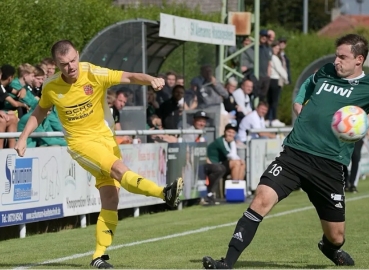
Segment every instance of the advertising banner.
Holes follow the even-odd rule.
[[[95,178],[88,172],[81,167],[77,162],[73,160],[68,152],[64,148],[62,152],[63,164],[62,178],[63,192],[63,208],[65,216],[72,216],[91,213],[100,212],[101,206],[100,198],[98,190],[95,187]]]
[[[0,194],[1,198],[0,205],[0,227],[46,220],[63,217],[63,209],[62,204],[63,198],[62,181],[62,172],[61,147],[52,147],[45,151],[41,151],[35,148],[27,149],[26,157],[19,157],[14,150],[10,149],[1,150],[0,161],[0,166],[4,169],[0,171]]]
[[[66,147],[29,148],[24,158],[19,158],[14,150],[8,149],[1,150],[0,164],[4,169],[0,171],[0,227],[22,224],[39,221],[98,212],[102,209],[99,193],[95,186],[95,178],[81,167],[71,157],[67,151]],[[183,177],[185,184],[182,199],[199,198],[199,192],[205,189],[205,181],[204,166],[206,162],[206,143],[184,143],[176,144],[156,143],[152,144],[119,145],[122,154],[123,161],[131,170],[154,182],[163,187],[172,182],[178,177]],[[119,203],[118,208],[122,209],[163,203],[162,199],[130,193],[121,187],[119,195]]]
[[[168,184],[174,181],[177,177],[182,177],[184,182],[184,187],[181,198],[185,200],[188,199],[199,198],[199,192],[205,189],[205,174],[204,167],[206,163],[206,148],[207,144],[204,142],[202,143],[172,143],[168,144],[167,157],[167,182]]]
[[[133,171],[146,178],[151,180],[159,185],[164,187],[166,185],[165,181],[166,167],[166,160],[167,144],[163,143],[162,144],[155,143],[151,144],[144,144],[122,145],[119,146],[121,150],[123,161],[126,165],[129,168]],[[122,188],[121,187],[119,197],[119,203],[118,208],[120,209],[164,203],[162,199],[141,195],[133,194]]]
[[[261,176],[272,161],[279,155],[282,150],[282,146],[283,140],[281,139],[254,139],[250,141],[249,146],[250,151],[249,168],[248,168],[250,175],[249,185],[251,190],[256,190],[258,184]]]

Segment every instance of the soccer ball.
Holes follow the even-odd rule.
[[[368,120],[366,112],[361,108],[357,106],[351,106],[347,106],[343,107],[336,112],[333,117],[331,126],[334,133],[341,141],[349,143],[353,143],[361,139],[365,136],[368,129]]]

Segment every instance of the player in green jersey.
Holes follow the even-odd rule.
[[[285,198],[293,191],[301,188],[305,191],[316,210],[321,222],[323,234],[318,246],[322,253],[336,265],[341,266],[353,266],[354,262],[350,255],[341,249],[345,241],[345,205],[343,168],[349,164],[354,144],[344,143],[338,140],[331,130],[331,123],[333,115],[339,108],[349,105],[361,106],[368,114],[369,110],[369,77],[364,74],[363,65],[368,54],[368,42],[364,37],[354,34],[348,34],[336,40],[336,58],[334,62],[325,65],[309,78],[299,91],[299,104],[305,104],[294,124],[293,129],[284,141],[284,149],[276,159],[268,167],[262,175],[253,200],[238,222],[228,246],[226,257],[219,260],[215,260],[209,256],[203,257],[203,266],[207,269],[232,269],[241,254],[251,242],[261,221],[279,201]]]

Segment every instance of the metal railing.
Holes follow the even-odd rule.
[[[183,129],[178,129],[174,130],[123,130],[117,131],[115,132],[117,136],[122,136],[126,135],[127,136],[150,135],[174,135],[193,134],[197,134],[201,135],[205,134],[205,130]],[[29,135],[29,137],[33,138],[48,137],[65,137],[64,133],[60,132],[35,132]],[[1,139],[8,138],[18,138],[21,134],[21,132],[2,132],[1,134],[0,132],[0,137]]]
[[[257,129],[253,129],[249,130],[249,133],[252,134],[265,132],[278,133],[287,133],[291,132],[293,128],[291,127],[282,127],[280,128],[269,128]]]

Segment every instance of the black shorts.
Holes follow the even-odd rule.
[[[268,167],[261,177],[259,185],[266,185],[274,189],[278,196],[279,201],[285,198],[293,191],[302,188],[307,194],[310,200],[316,209],[320,219],[332,222],[341,222],[345,221],[345,214],[344,177],[343,173],[344,165],[329,159],[320,157],[286,146],[280,156],[275,159]]]

